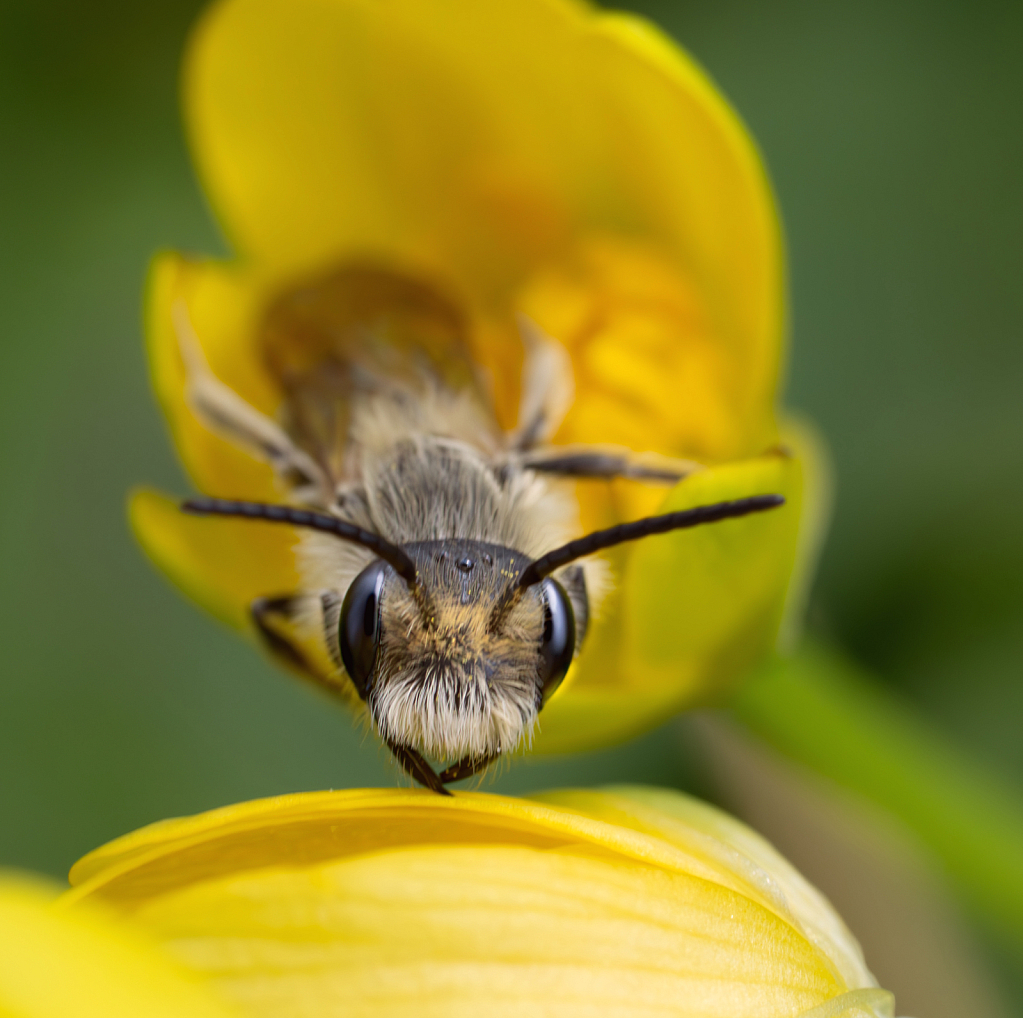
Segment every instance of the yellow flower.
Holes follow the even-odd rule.
[[[230,1018],[236,1014],[138,932],[101,909],[85,906],[69,910],[53,904],[57,893],[35,878],[0,871],[0,1017],[5,1018]]]
[[[187,406],[172,310],[185,305],[214,374],[253,406],[271,417],[282,406],[282,390],[265,363],[259,341],[272,301],[340,266],[372,265],[425,280],[450,297],[467,324],[474,357],[491,381],[500,423],[514,426],[522,355],[515,314],[526,313],[565,346],[575,374],[575,399],[553,441],[606,443],[698,461],[707,467],[671,489],[630,481],[577,483],[581,525],[589,530],[654,512],[774,491],[787,497],[783,510],[627,545],[609,556],[616,579],[570,675],[541,716],[540,750],[573,750],[624,739],[729,685],[773,644],[795,555],[803,482],[799,432],[780,431],[774,412],[784,320],[781,240],[771,193],[753,145],[733,112],[689,58],[649,24],[632,16],[598,12],[571,0],[445,0],[221,0],[204,15],[187,54],[184,88],[187,123],[201,178],[241,258],[227,263],[163,254],[154,265],[149,288],[148,337],[154,383],[181,457],[199,489],[216,496],[279,502],[272,470],[203,427]],[[144,490],[132,500],[132,525],[151,558],[187,593],[227,623],[245,629],[251,600],[296,589],[295,535],[289,528],[187,518],[164,496]],[[322,662],[325,650],[317,645],[306,656]]]
[[[142,829],[88,855],[75,866],[67,908],[99,900],[126,915],[245,1014],[261,1018],[356,1015],[458,1018],[462,1015],[665,1015],[734,1018],[892,1018],[892,996],[876,987],[853,939],[826,901],[757,835],[717,810],[674,792],[621,786],[598,791],[553,791],[530,801],[475,793],[444,799],[422,790],[380,790],[310,793],[252,802]]]

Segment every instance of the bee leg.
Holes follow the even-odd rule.
[[[329,495],[331,486],[323,469],[312,457],[294,443],[281,426],[249,404],[213,374],[190,320],[186,306],[180,300],[173,309],[174,325],[186,374],[185,398],[194,413],[206,427],[272,465],[275,470],[292,488],[304,491],[311,497],[321,500]]]
[[[548,447],[519,456],[516,461],[519,466],[541,473],[556,474],[563,477],[606,479],[623,478],[658,483],[674,484],[701,468],[700,463],[649,454],[639,455],[613,448],[561,447]]]
[[[425,759],[417,751],[385,739],[385,743],[400,765],[414,780],[438,794],[448,796],[453,794],[445,788],[441,779]]]
[[[286,622],[293,616],[299,599],[297,595],[287,594],[277,596],[256,598],[250,605],[250,614],[257,631],[267,650],[284,664],[305,674],[314,674],[306,658],[296,646],[274,626],[274,619]]]
[[[303,679],[310,681],[335,696],[344,694],[336,679],[319,668],[300,648],[298,641],[289,635],[288,627],[292,625],[306,596],[298,593],[256,598],[250,605],[250,615],[257,633],[264,647],[277,662]]]
[[[498,754],[492,754],[481,758],[468,756],[445,769],[439,776],[439,780],[445,784],[464,780],[483,770],[496,759]]]

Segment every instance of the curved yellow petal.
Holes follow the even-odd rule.
[[[175,309],[185,310],[214,376],[259,410],[272,416],[280,401],[280,394],[260,361],[255,342],[256,327],[266,302],[269,285],[254,273],[211,261],[191,261],[174,253],[156,256],[151,267],[146,296],[146,330],[152,385],[167,419],[180,458],[199,489],[213,496],[270,501],[279,500],[271,468],[202,425],[185,402],[185,373],[175,329]]]
[[[186,818],[163,821],[122,837],[84,857],[71,870],[72,900],[96,897],[132,908],[145,899],[194,883],[222,878],[244,870],[299,865],[411,845],[441,842],[477,845],[513,843],[550,851],[569,844],[584,846],[587,853],[628,858],[722,883],[739,891],[744,884],[704,859],[658,838],[544,804],[479,793],[461,793],[449,799],[420,789],[356,789],[333,792],[302,793],[249,802]]]
[[[53,906],[56,890],[22,875],[0,872],[0,1014],[5,1018],[218,1018],[238,1015],[159,950],[157,946],[104,911],[94,908],[66,909]]]
[[[250,625],[249,606],[256,597],[291,593],[299,587],[293,548],[298,538],[292,528],[240,520],[189,516],[181,512],[178,501],[146,489],[133,492],[129,507],[130,523],[137,538],[150,559],[186,594],[218,618],[237,629],[247,629]]]
[[[366,790],[286,796],[154,825],[107,846],[77,864],[64,908],[98,898],[126,911],[188,966],[253,1015],[454,1015],[541,1012],[554,1016],[606,1013],[767,1018],[808,1014],[891,1017],[890,996],[879,992],[836,916],[753,832],[678,794],[642,789],[550,793],[542,803],[469,793],[446,799],[418,791]],[[807,898],[791,903],[793,889]]]
[[[783,653],[793,649],[798,643],[803,630],[805,613],[820,554],[830,525],[834,495],[834,475],[830,451],[826,440],[811,421],[801,416],[786,414],[781,426],[782,440],[798,457],[802,466],[802,493],[798,540],[792,577],[786,597],[785,611],[778,638],[778,647]]]
[[[611,786],[600,789],[571,789],[541,793],[531,798],[559,808],[577,810],[583,814],[663,839],[756,888],[765,904],[786,918],[824,951],[847,986],[869,985],[873,981],[858,943],[825,898],[763,838],[733,817],[699,800],[660,788],[637,786]]]
[[[295,1014],[296,1002],[306,1001],[299,1014],[444,1016],[605,1013],[662,1014],[673,1005],[676,1015],[737,1018],[793,1015],[836,996],[842,989],[813,947],[773,914],[737,894],[709,883],[655,869],[499,845],[485,848],[427,846],[357,857],[296,870],[247,873],[193,886],[141,906],[133,916],[183,962],[252,1013],[266,1016]]]
[[[607,597],[598,620],[572,673],[541,714],[535,749],[541,752],[569,752],[625,740],[692,704],[714,698],[771,647],[777,635],[796,551],[801,495],[801,467],[799,459],[780,453],[698,472],[676,486],[658,511],[666,512],[763,493],[781,493],[788,501],[780,509],[718,524],[645,539],[611,557],[618,576],[616,589]]]
[[[666,512],[768,492],[782,494],[788,501],[780,508],[736,520],[639,542],[631,551],[623,583],[622,618],[628,658],[637,658],[647,675],[635,674],[636,683],[646,683],[654,672],[664,677],[689,660],[707,661],[724,682],[734,676],[739,661],[754,661],[770,648],[777,631],[795,553],[800,513],[801,463],[783,453],[698,473],[676,487],[661,508]],[[713,690],[713,683],[703,682],[700,688]]]
[[[353,256],[383,257],[393,264],[417,266],[445,279],[474,306],[506,311],[510,296],[536,267],[565,256],[579,238],[595,233],[638,238],[658,249],[687,276],[705,301],[711,331],[743,367],[751,405],[767,412],[777,376],[783,310],[781,238],[769,186],[752,143],[733,112],[690,58],[649,24],[633,16],[601,14],[571,0],[522,0],[513,4],[419,0],[222,0],[208,12],[193,38],[185,73],[185,104],[194,150],[208,191],[243,254],[284,276]]]

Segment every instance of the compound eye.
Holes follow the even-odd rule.
[[[359,573],[349,587],[342,604],[339,623],[339,640],[341,656],[346,670],[361,698],[365,700],[368,694],[380,639],[380,598],[385,576],[386,564],[379,560],[372,563]]]
[[[570,599],[560,584],[551,578],[542,580],[541,595],[544,607],[544,626],[540,648],[540,673],[539,677],[544,703],[557,688],[566,675],[574,655],[576,636],[575,619]]]

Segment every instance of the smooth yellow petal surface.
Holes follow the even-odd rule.
[[[660,838],[720,869],[722,881],[728,874],[755,888],[763,901],[803,931],[809,939],[825,953],[848,986],[867,985],[873,982],[857,943],[825,898],[763,838],[729,815],[697,799],[658,788],[634,786],[613,786],[598,790],[561,790],[534,795],[536,800]]]
[[[622,788],[602,791],[550,793],[542,803],[471,793],[446,799],[424,792],[395,790],[313,793],[251,803],[146,828],[88,856],[75,867],[66,907],[97,897],[129,913],[186,964],[255,1016],[542,1014],[557,1015],[793,1016],[827,1005],[831,1015],[891,1016],[890,996],[877,991],[854,942],[823,900],[751,831],[676,793]]]
[[[703,471],[681,482],[657,510],[665,512],[762,493],[780,493],[788,500],[783,508],[745,518],[646,539],[610,558],[618,574],[616,587],[607,598],[575,668],[541,714],[536,749],[542,752],[575,751],[629,738],[683,708],[714,697],[772,646],[777,634],[796,550],[802,484],[800,459],[779,454]]]
[[[249,606],[256,597],[290,593],[298,587],[293,547],[298,539],[292,528],[241,520],[194,517],[183,514],[177,501],[150,490],[140,490],[133,493],[129,508],[130,521],[135,535],[151,560],[182,590],[207,610],[234,628],[245,629],[250,625]]]
[[[54,906],[55,890],[21,875],[0,872],[0,1017],[5,1018],[227,1018],[237,1014],[140,934],[115,918],[91,906],[71,910]]]
[[[582,237],[605,234],[643,239],[686,275],[704,302],[708,326],[724,354],[734,359],[750,412],[768,413],[777,377],[783,311],[780,237],[771,194],[756,152],[736,117],[692,61],[652,26],[632,16],[600,14],[568,0],[520,0],[514,3],[414,0],[222,0],[209,11],[194,37],[185,74],[186,113],[201,174],[241,253],[284,277],[345,258],[370,256],[427,270],[448,281],[471,306],[505,313],[512,293],[540,266],[568,257]]]

